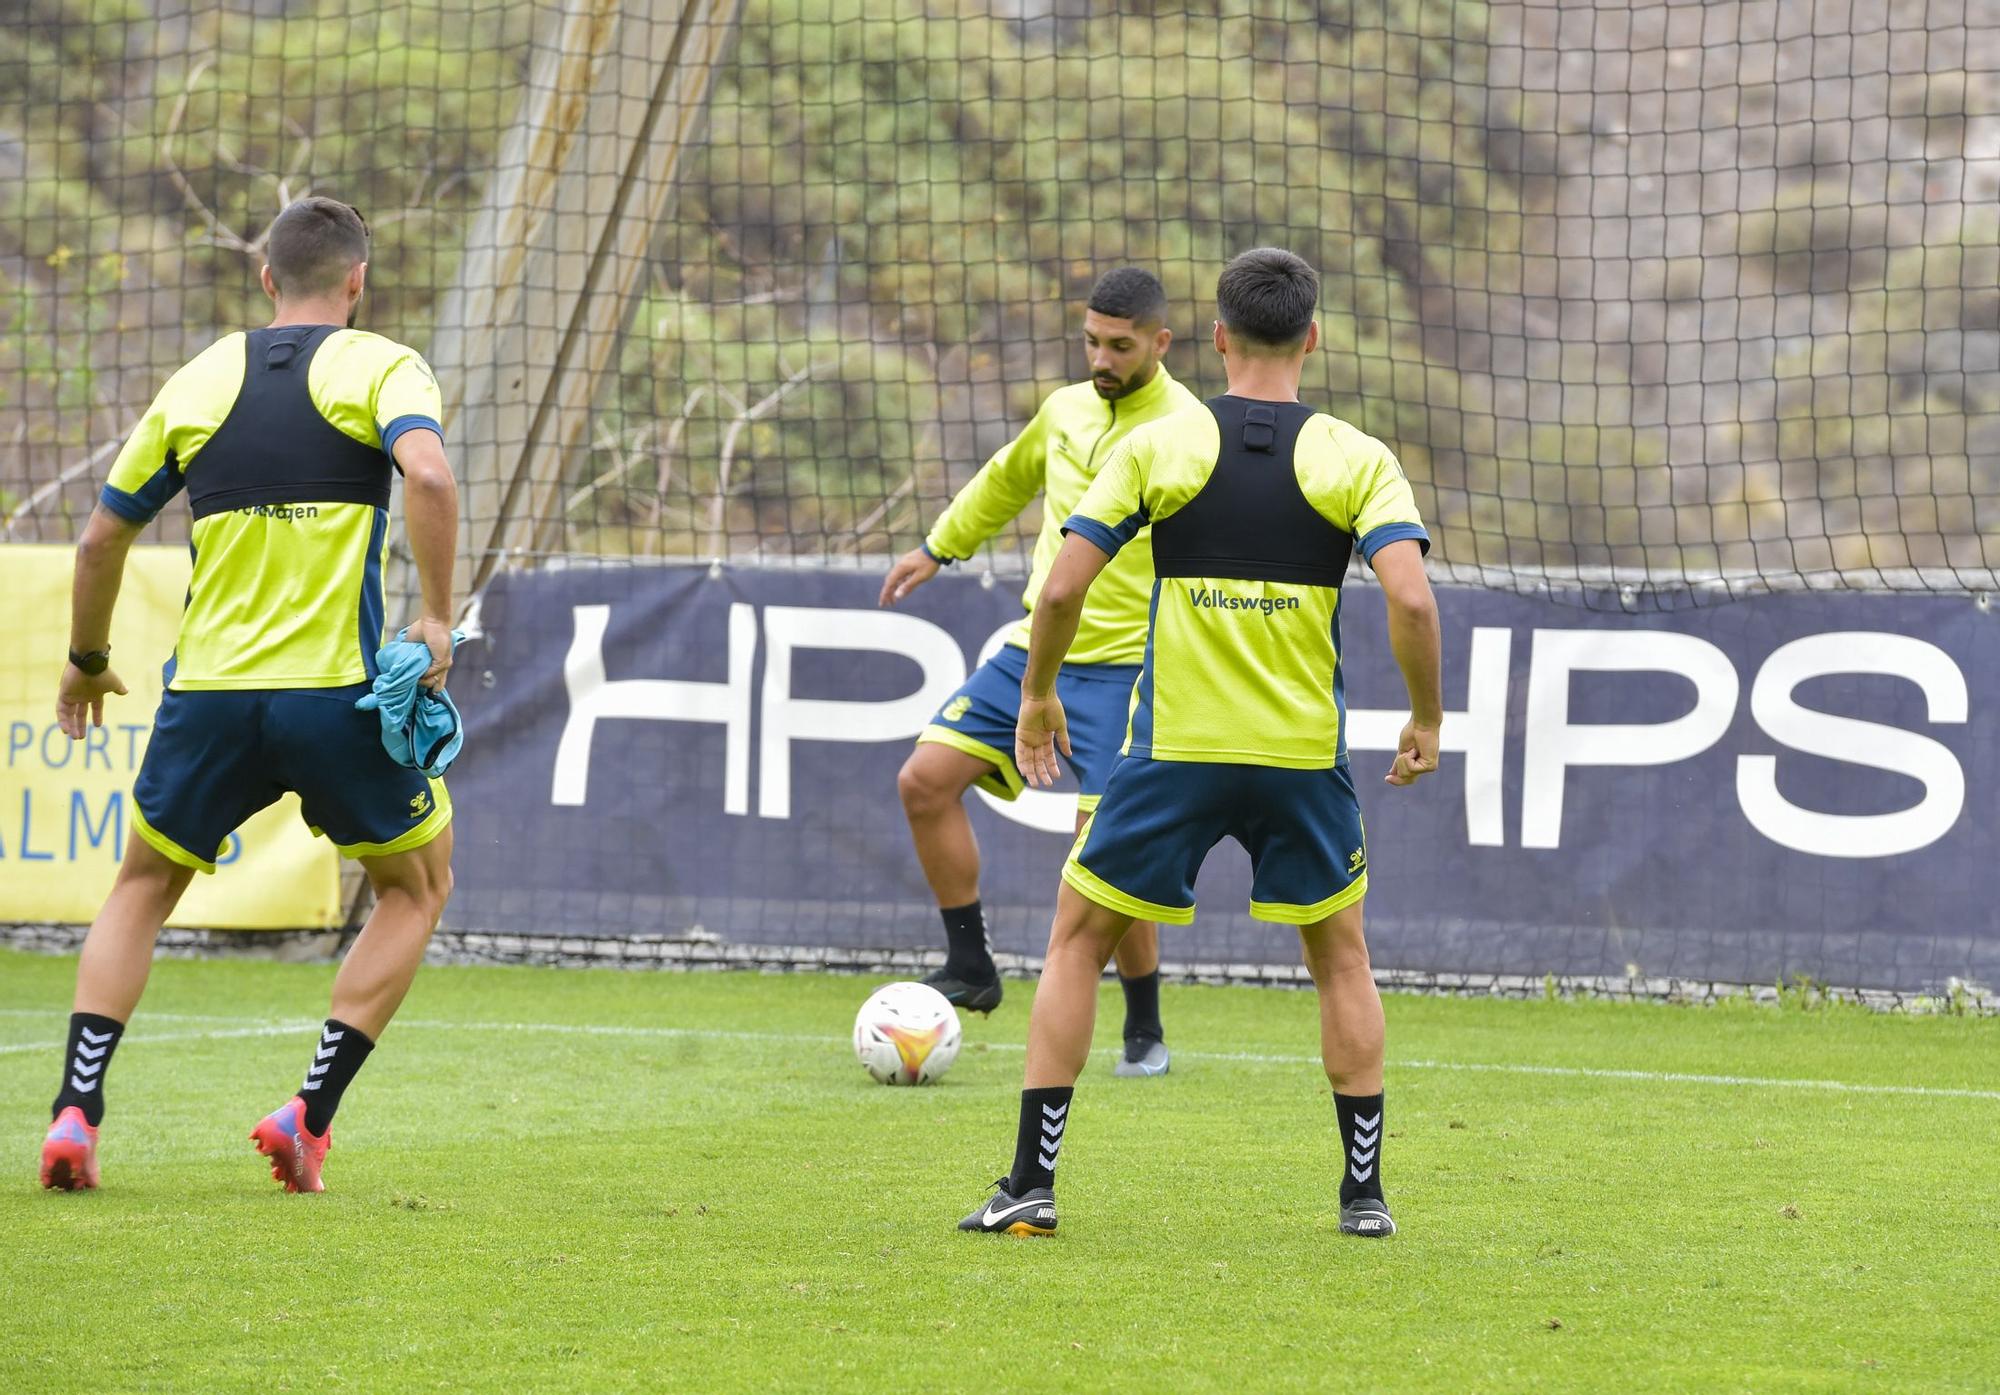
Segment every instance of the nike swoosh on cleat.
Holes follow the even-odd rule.
[[[1049,1202],[1042,1200],[1032,1200],[1017,1203],[1009,1207],[996,1211],[990,1202],[981,1217],[981,1225],[993,1225],[1020,1212],[1043,1206],[1048,1206]]]

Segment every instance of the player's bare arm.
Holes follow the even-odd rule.
[[[1033,615],[1029,650],[1016,735],[1016,764],[1029,785],[1049,786],[1061,775],[1055,752],[1071,755],[1065,714],[1055,691],[1061,664],[1075,637],[1090,585],[1112,559],[1084,537],[1067,537],[1045,583]]]
[[[403,473],[407,535],[419,576],[423,613],[410,631],[431,650],[432,664],[422,681],[427,688],[443,688],[452,660],[453,571],[458,529],[458,488],[438,433],[424,429],[406,431],[395,443],[394,456]]]
[[[925,547],[918,547],[900,556],[892,566],[883,584],[878,602],[879,606],[886,607],[899,603],[917,588],[934,578],[942,565]]]
[[[1372,566],[1385,594],[1390,644],[1408,689],[1411,716],[1399,736],[1398,751],[1385,782],[1403,787],[1438,768],[1438,746],[1442,715],[1440,633],[1437,606],[1424,569],[1421,546],[1413,540],[1404,539],[1384,545],[1374,556]]]
[[[73,585],[70,655],[60,679],[57,709],[59,727],[72,739],[83,739],[87,726],[103,726],[104,698],[109,694],[125,695],[128,691],[115,672],[107,666],[111,623],[129,550],[142,529],[99,506],[91,514],[78,545]]]

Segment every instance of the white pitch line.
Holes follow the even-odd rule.
[[[1862,1083],[1820,1079],[1780,1078],[1680,1072],[1660,1072],[1604,1068],[1567,1067],[1521,1064],[1465,1063],[1419,1060],[1389,1063],[1395,1068],[1504,1073],[1667,1083],[1682,1083],[1737,1087],[1815,1090],[1868,1094],[1971,1099],[2000,1101],[2000,1090],[1928,1086]]]
[[[1390,1069],[1458,1071],[1754,1088],[1822,1090],[1839,1092],[2000,1101],[2000,1090],[1848,1082],[1829,1080],[1610,1069],[1510,1063],[1479,1063],[1413,1059],[1388,1062]],[[822,1035],[614,1025],[431,1021],[422,1020],[396,1024],[422,1030],[478,1030],[675,1039],[679,1038],[756,1041],[793,1044],[838,1045],[846,1039]],[[1321,1064],[1319,1056],[1182,1050],[1174,1053],[1186,1060],[1317,1067]],[[1014,1052],[1026,1051],[1021,1043],[986,1043],[987,1049]]]
[[[1822,1091],[1851,1094],[2000,1101],[2000,1091],[1957,1087],[1865,1083],[1822,1079],[1559,1066],[1528,1063],[1455,1062],[1427,1059],[1388,1061],[1389,1069],[1447,1071],[1759,1089]],[[816,1034],[595,1024],[431,1020],[417,1019],[393,1023],[398,1029],[428,1031],[477,1031],[673,1040],[678,1039],[740,1041],[795,1045],[831,1046],[844,1044],[846,1038]],[[137,1043],[206,1040],[278,1035],[305,1031],[318,1024],[303,1020],[293,1023],[270,1023],[233,1030],[177,1033],[130,1038]],[[1176,1052],[1184,1060],[1290,1066],[1319,1066],[1320,1058],[1312,1055],[1181,1050]],[[0,1054],[62,1049],[64,1042],[0,1044]],[[985,1043],[986,1050],[1022,1052],[1026,1047],[1019,1043]]]
[[[120,1040],[142,1045],[148,1044],[231,1039],[301,1033],[319,1028],[320,1022],[302,1022],[293,1023],[276,1023],[230,1030],[211,1030],[150,1035],[138,1035]],[[44,1051],[62,1052],[68,1043],[63,1040],[40,1042],[0,1044],[0,1054],[15,1054]]]
[[[156,1012],[149,1009],[143,1014],[148,1022],[166,1021],[193,1022],[242,1023],[247,1020],[239,1014],[226,1015],[212,1014]],[[65,1019],[65,1014],[45,1008],[0,1008],[0,1016],[44,1018],[59,1022]],[[275,1021],[277,1019],[255,1019]]]

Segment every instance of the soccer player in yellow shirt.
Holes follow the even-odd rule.
[[[893,604],[936,575],[941,566],[968,557],[1043,493],[1044,517],[1023,602],[1030,615],[1062,544],[1061,527],[1117,445],[1140,426],[1197,403],[1160,363],[1171,341],[1164,288],[1144,269],[1124,266],[1104,274],[1093,288],[1081,330],[1092,378],[1052,392],[1023,433],[994,455],[940,517],[923,546],[897,560],[882,589],[882,603]],[[980,852],[962,799],[974,784],[1010,801],[1024,788],[1011,752],[1030,623],[1025,619],[1002,650],[979,668],[937,714],[899,774],[899,790],[923,870],[940,907],[948,938],[947,963],[926,980],[957,1005],[988,1013],[1002,1001],[1002,987],[988,944],[979,895]],[[1152,572],[1147,538],[1143,531],[1102,575],[1081,615],[1077,634],[1057,679],[1071,718],[1073,761],[1079,781],[1078,827],[1095,807],[1123,742],[1133,687],[1143,657]],[[1141,923],[1120,944],[1116,955],[1127,1007],[1119,1076],[1163,1075],[1171,1064],[1160,1019],[1157,934],[1152,924]]]
[[[40,1165],[43,1186],[65,1190],[98,1186],[97,1140],[111,1055],[145,988],[157,934],[197,872],[211,872],[232,830],[288,790],[300,794],[306,822],[364,865],[377,903],[334,980],[330,1014],[298,1094],[255,1126],[251,1138],[287,1191],[319,1191],[331,1120],[341,1096],[404,998],[451,888],[451,803],[442,783],[389,758],[375,713],[354,708],[374,677],[385,624],[383,588],[392,467],[404,473],[407,533],[421,583],[422,615],[410,632],[432,651],[424,684],[441,688],[448,668],[458,492],[443,449],[438,384],[416,351],[350,327],[364,288],[369,234],[355,209],[318,196],[290,204],[272,224],[261,282],[277,308],[270,326],[223,337],[170,378],[119,455],[77,549],[69,662],[60,679],[58,721],[73,740],[102,722],[106,696],[127,691],[109,665],[110,624],[127,553],[141,531],[177,493],[191,503],[194,568],[183,619],[134,795],[134,828],[114,887],[83,944],[62,1079]]]
[[[1075,742],[1056,674],[1095,582],[1143,526],[1151,528],[1155,581],[1148,644],[1124,755],[1065,866],[1055,923],[1031,1016],[1014,1167],[987,1204],[960,1222],[961,1230],[1028,1235],[1055,1233],[1054,1172],[1094,1022],[1097,978],[1128,926],[1138,919],[1185,924],[1194,917],[1194,879],[1210,848],[1233,836],[1252,857],[1251,916],[1296,927],[1319,995],[1322,1055],[1343,1140],[1340,1230],[1380,1238],[1396,1230],[1382,1191],[1384,1020],[1362,931],[1368,855],[1346,749],[1339,624],[1343,578],[1354,551],[1373,567],[1387,602],[1390,643],[1407,688],[1411,709],[1387,783],[1403,786],[1436,769],[1442,711],[1438,616],[1421,559],[1429,543],[1401,468],[1385,445],[1297,400],[1304,359],[1318,344],[1316,273],[1293,253],[1263,247],[1235,257],[1220,276],[1214,343],[1225,359],[1229,392],[1133,434],[1106,464],[1072,516],[1035,611],[1020,705],[1015,763],[1031,784],[1047,784]]]

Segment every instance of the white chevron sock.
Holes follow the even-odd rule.
[[[1014,1168],[1010,1176],[1015,1196],[1037,1187],[1053,1187],[1054,1174],[1067,1125],[1073,1091],[1070,1087],[1042,1087],[1022,1091]]]
[[[63,1080],[54,1108],[57,1113],[70,1106],[82,1109],[87,1123],[95,1126],[101,1122],[104,1108],[102,1086],[112,1056],[123,1030],[123,1024],[97,1014],[73,1013],[70,1020],[69,1043]]]
[[[1340,1193],[1343,1205],[1359,1196],[1381,1197],[1380,1155],[1383,1132],[1383,1094],[1368,1096],[1334,1095],[1344,1152],[1344,1167]]]
[[[298,1094],[305,1104],[306,1125],[315,1134],[323,1134],[330,1123],[345,1089],[372,1051],[374,1043],[362,1031],[330,1017],[325,1023],[315,1053]]]

